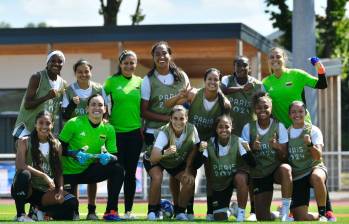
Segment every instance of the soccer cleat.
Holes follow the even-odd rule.
[[[156,214],[157,220],[163,220],[164,216],[163,217],[163,212],[162,211],[158,211]]]
[[[195,218],[194,214],[186,214],[188,220],[190,221],[194,221],[195,219]]]
[[[206,221],[214,221],[214,217],[213,214],[207,214],[206,217]]]
[[[132,214],[132,212],[131,211],[127,211],[124,215],[124,219],[128,220],[132,220],[136,219],[136,216]]]
[[[245,220],[251,222],[256,222],[257,221],[256,214],[254,213],[250,213],[249,217]]]
[[[103,217],[104,220],[109,221],[122,221],[123,219],[119,217],[118,212],[114,210],[110,210],[110,212],[109,213],[105,213]]]
[[[175,220],[188,221],[188,219],[185,213],[178,213],[175,218],[177,219]]]
[[[294,218],[289,216],[287,215],[289,214],[286,214],[282,216],[281,219],[282,222],[293,222],[294,220]]]
[[[328,218],[327,220],[326,216],[320,216],[319,218],[319,222],[328,222]]]
[[[150,221],[156,221],[157,219],[155,212],[149,212],[147,216],[147,220]]]
[[[239,209],[236,219],[237,222],[244,222],[245,218],[245,210]]]
[[[97,213],[88,213],[86,217],[86,220],[98,220],[99,219],[97,215],[95,214]]]
[[[325,215],[329,222],[336,222],[337,221],[335,216],[333,212],[334,211],[327,211],[325,214]]]
[[[20,222],[35,222],[35,221],[26,215],[24,214],[23,213],[20,217],[16,217],[15,221]]]

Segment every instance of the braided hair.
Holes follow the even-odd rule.
[[[123,50],[120,55],[118,59],[119,63],[116,73],[115,72],[114,76],[117,76],[122,74],[122,71],[120,65],[128,56],[132,56],[136,58],[137,61],[137,56],[135,52],[131,50]]]
[[[214,129],[215,131],[213,136],[214,140],[215,151],[217,158],[219,155],[219,147],[218,138],[219,138],[216,130],[217,130],[218,125],[221,120],[227,120],[230,124],[232,128],[233,126],[233,119],[228,115],[224,114],[216,118],[214,125]]]

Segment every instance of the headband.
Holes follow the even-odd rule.
[[[61,64],[62,66],[65,62],[65,57],[62,51],[56,50],[51,52],[47,55],[46,64],[50,61],[50,60],[52,56],[57,55],[63,59]]]

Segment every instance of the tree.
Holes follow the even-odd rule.
[[[292,50],[292,12],[287,5],[285,0],[265,0],[267,7],[273,6],[277,6],[280,11],[281,12],[277,12],[269,10],[265,10],[266,13],[270,13],[270,20],[274,22],[272,23],[273,27],[285,32],[283,36],[281,37],[280,42],[281,45],[288,50]]]
[[[132,16],[131,14],[132,25],[139,25],[140,22],[144,20],[145,16],[146,15],[142,14],[142,9],[140,8],[141,0],[138,0],[137,2],[137,6],[134,14]]]
[[[40,22],[37,24],[36,24],[32,22],[29,23],[24,27],[29,28],[45,28],[49,26],[45,23],[47,22]]]
[[[9,23],[2,21],[0,23],[0,28],[11,28],[11,25]]]
[[[119,11],[122,0],[107,0],[106,6],[104,3],[104,0],[100,0],[101,6],[100,10],[99,11],[100,14],[103,15],[104,21],[104,26],[113,26],[117,25],[117,15]]]

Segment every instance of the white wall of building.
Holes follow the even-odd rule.
[[[1,80],[0,85],[0,89],[22,88],[26,88],[31,75],[40,70],[44,69],[46,65],[46,55],[11,55],[9,56],[0,56],[0,78]],[[93,74],[92,80],[101,83],[103,83],[107,76],[115,71],[111,71],[111,64],[110,60],[103,59],[100,54],[65,54],[66,62],[63,67],[61,73],[62,77],[66,80],[68,84],[72,83],[75,79],[73,68],[74,63],[81,58],[88,60],[93,66],[92,74]]]

